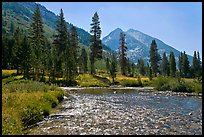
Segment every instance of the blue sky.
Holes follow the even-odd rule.
[[[63,9],[66,21],[70,22],[78,27],[82,28],[89,32],[90,28],[91,19],[93,15],[96,11],[98,12],[102,30],[102,38],[109,34],[112,31],[117,28],[121,28],[122,30],[126,31],[131,28],[140,31],[153,37],[157,38],[161,40],[165,43],[175,48],[180,51],[186,51],[187,54],[192,55],[195,50],[200,52],[200,57],[202,57],[202,2],[38,2],[49,10],[53,12],[58,15],[61,8]]]

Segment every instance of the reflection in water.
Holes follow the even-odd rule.
[[[140,92],[131,89],[127,90],[112,89],[84,89],[86,90],[74,91],[70,92],[67,96],[63,103],[58,109],[57,113],[48,117],[43,121],[38,123],[37,126],[32,128],[28,130],[28,134],[202,134],[202,99],[195,97],[169,96],[164,95],[160,94],[155,94],[155,92]]]

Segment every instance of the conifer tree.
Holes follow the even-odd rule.
[[[143,58],[140,58],[139,61],[139,71],[142,76],[146,75],[145,74],[145,69],[144,62]]]
[[[132,72],[131,76],[134,77],[135,71],[135,64],[133,62],[131,65],[131,72]]]
[[[180,77],[183,77],[183,68],[182,70],[183,63],[182,65],[183,61],[183,53],[181,52],[179,56],[179,61],[178,64],[179,62],[178,66],[180,75]]]
[[[201,77],[202,77],[202,64],[200,58],[199,52],[197,50],[197,54],[198,68],[198,76]]]
[[[113,53],[112,56],[110,68],[110,75],[112,78],[112,83],[114,84],[115,83],[115,79],[117,70],[116,67],[117,69],[117,60],[115,55]]]
[[[17,74],[19,74],[20,68],[19,68],[21,64],[21,61],[24,59],[23,54],[20,50],[22,45],[21,46],[22,42],[22,33],[20,31],[19,26],[14,33],[13,38],[14,36],[14,43],[12,51],[13,51],[13,57],[12,57],[14,68],[17,69]]]
[[[152,73],[153,72],[155,77],[156,77],[158,72],[159,72],[159,67],[160,55],[158,53],[157,45],[155,40],[152,40],[151,46],[150,49],[150,64],[152,69]]]
[[[73,63],[73,69],[76,70],[74,75],[77,75],[78,73],[78,68],[77,70],[79,56],[78,53],[79,52],[78,49],[79,51],[78,47],[79,49],[78,42],[78,35],[76,29],[76,27],[72,26],[71,31],[71,35],[70,39],[71,49],[72,53],[71,53],[74,58]]]
[[[149,80],[152,80],[152,69],[149,65]]]
[[[168,60],[166,55],[166,51],[165,53],[164,51],[161,65],[161,72],[163,76],[167,76],[168,64]]]
[[[119,52],[119,56],[121,71],[122,75],[126,75],[127,74],[126,70],[127,72],[127,66],[128,64],[127,59],[126,55],[127,57],[127,53],[125,52],[127,52],[127,48],[125,40],[125,34],[126,33],[122,32],[120,34],[120,43]]]
[[[54,46],[54,54],[56,58],[54,65],[54,71],[55,73],[58,72],[57,76],[63,76],[66,82],[68,83],[72,81],[73,81],[76,76],[76,68],[74,55],[73,48],[71,47],[70,40],[70,35],[67,29],[67,25],[65,20],[64,17],[63,10],[61,9],[59,17],[57,21],[56,28],[57,33],[55,36],[53,44]],[[72,46],[78,46],[76,44],[76,43],[75,38],[71,40],[73,41]],[[74,36],[76,35],[74,34],[73,34]]]
[[[107,74],[109,74],[110,70],[110,63],[109,58],[106,58],[106,66]]]
[[[19,51],[23,56],[24,58],[21,59],[21,67],[23,70],[23,77],[27,79],[31,78],[29,76],[29,72],[31,68],[31,63],[32,55],[31,57],[32,52],[28,39],[26,35],[24,35],[22,45]]]
[[[192,77],[196,77],[197,76],[196,72],[197,74],[198,68],[198,62],[197,58],[196,51],[194,51],[193,59],[191,67],[191,73]]]
[[[101,31],[99,17],[96,11],[94,15],[92,18],[91,28],[90,33],[92,34],[91,37],[91,43],[90,50],[91,48],[90,56],[91,70],[91,74],[95,74],[95,68],[94,64],[97,58],[98,59],[102,59],[102,44],[100,39],[101,35]]]
[[[42,63],[44,59],[43,51],[44,45],[44,35],[43,24],[42,17],[40,13],[40,9],[38,4],[37,3],[36,8],[33,14],[32,21],[30,29],[30,36],[29,36],[32,48],[32,66],[34,69],[34,79],[39,80],[40,71],[43,69],[44,69],[43,63]]]
[[[191,73],[192,77],[200,77],[201,75],[201,70],[202,72],[201,67],[201,63],[199,53],[198,51],[196,55],[196,51],[194,51],[193,60],[191,67]]]
[[[127,70],[129,75],[131,75],[131,63],[128,57],[127,62]]]
[[[170,68],[170,75],[171,77],[175,77],[176,71],[176,64],[174,54],[171,50],[170,55],[170,60],[169,58],[170,62],[169,60],[170,64],[169,62]]]
[[[83,46],[81,53],[80,61],[81,63],[81,68],[84,74],[85,73],[88,71],[87,63],[88,65],[88,58],[87,53],[84,47]]]
[[[189,63],[188,58],[184,50],[182,61],[182,70],[184,77],[189,77]]]

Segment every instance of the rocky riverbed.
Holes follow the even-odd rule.
[[[58,108],[56,113],[49,116],[42,121],[38,123],[33,127],[27,130],[27,134],[40,135],[58,134],[59,135],[81,135],[85,134],[88,135],[92,134],[97,135],[150,135],[193,135],[195,134],[202,135],[202,99],[195,96],[191,97],[187,96],[169,95],[164,95],[159,92],[139,92],[135,89],[112,89],[110,92],[105,89],[91,89],[78,91],[77,89],[72,89]]]

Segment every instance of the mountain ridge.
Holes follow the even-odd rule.
[[[16,26],[18,26],[24,30],[26,32],[28,32],[28,29],[32,20],[32,15],[35,9],[36,4],[39,4],[39,6],[40,10],[44,25],[45,35],[50,39],[54,38],[53,37],[54,32],[55,34],[56,23],[58,16],[53,12],[47,9],[46,7],[38,3],[32,2],[2,2],[2,33],[7,33],[11,22],[14,22]],[[79,37],[79,42],[83,44],[84,45],[89,46],[90,44],[91,34],[85,30],[76,26],[66,21],[68,28],[69,31],[73,25],[74,26],[75,26]],[[102,45],[104,50],[111,51],[106,45]]]
[[[137,63],[137,60],[142,57],[143,57],[146,64],[149,60],[149,51],[152,40],[155,39],[155,40],[157,44],[158,51],[161,57],[162,57],[164,50],[169,58],[170,52],[171,51],[173,51],[175,55],[175,59],[178,65],[178,56],[180,55],[180,51],[168,45],[161,40],[157,38],[150,36],[149,35],[137,30],[131,28],[126,31],[126,32],[119,28],[116,28],[116,29],[112,31],[106,36],[102,39],[102,42],[106,45],[113,50],[117,51],[117,49],[119,46],[119,39],[120,35],[118,30],[120,30],[120,32],[124,32],[126,35],[126,45],[128,49],[127,56],[131,60],[135,63]],[[193,57],[189,55],[187,55],[190,63],[192,63],[192,59]]]

